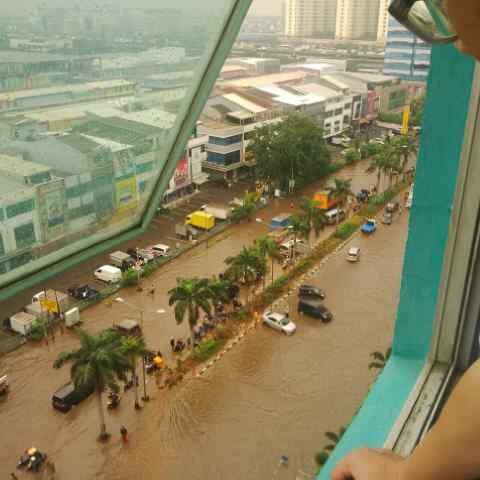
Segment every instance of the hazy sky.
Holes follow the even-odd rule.
[[[251,13],[262,15],[280,15],[281,11],[281,0],[253,0],[251,8]]]

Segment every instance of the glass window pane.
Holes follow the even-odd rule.
[[[58,2],[49,2],[33,7],[31,15],[26,16],[12,6],[1,7],[0,97],[0,226],[6,237],[13,240],[4,244],[8,257],[14,258],[23,253],[18,250],[35,245],[34,262],[11,261],[0,279],[0,287],[23,275],[140,225],[155,187],[175,143],[177,135],[234,5],[234,0],[209,0],[208,9],[195,0],[162,0],[159,4],[146,0],[126,0],[118,4],[100,0],[91,6],[71,6]]]

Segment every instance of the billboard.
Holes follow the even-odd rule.
[[[128,178],[121,180],[117,180],[115,189],[116,197],[116,208],[118,212],[120,212],[134,208],[136,208],[138,204],[137,197],[137,185],[136,178]]]
[[[189,183],[189,168],[188,161],[186,157],[185,157],[180,160],[174,173],[173,180],[174,188],[176,189],[181,187]]]

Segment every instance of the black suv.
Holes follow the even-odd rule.
[[[77,389],[73,383],[74,382],[68,382],[68,383],[59,388],[52,396],[52,406],[56,409],[64,413],[68,412],[73,406],[79,404],[83,400],[87,398],[94,391],[93,386],[90,386]]]
[[[327,297],[326,296],[324,291],[316,287],[311,285],[304,284],[299,287],[298,295],[301,297],[319,299],[323,300]]]
[[[100,293],[89,285],[85,284],[80,286],[74,286],[68,289],[68,293],[74,298],[78,300],[93,300],[99,298]]]
[[[333,315],[320,301],[312,299],[300,298],[298,305],[298,312],[312,317],[320,320],[324,323],[327,323],[333,320]]]

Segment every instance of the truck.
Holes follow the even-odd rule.
[[[127,253],[120,251],[117,251],[110,253],[109,257],[111,265],[118,267],[123,271],[127,270],[135,265],[135,261],[132,256]]]
[[[186,240],[195,239],[198,237],[199,233],[195,228],[190,225],[184,224],[176,224],[175,227],[175,234],[179,237]]]
[[[376,231],[376,220],[372,219],[366,219],[366,222],[363,224],[361,228],[361,232],[367,234],[367,235],[372,234]]]
[[[216,219],[223,220],[227,220],[230,216],[232,212],[232,209],[228,207],[224,206],[217,205],[213,205],[207,204],[209,205],[205,205],[200,209],[204,212],[213,215]]]
[[[24,336],[28,334],[32,327],[32,326],[36,319],[34,315],[24,312],[20,312],[15,314],[10,317],[10,328],[14,331]]]
[[[208,213],[198,210],[186,216],[185,224],[207,231],[212,229],[215,225],[215,218],[212,214]]]
[[[324,191],[319,191],[315,193],[313,199],[318,202],[317,207],[321,210],[329,210],[333,208],[338,204],[338,199],[334,198],[331,192],[326,190]]]
[[[55,313],[65,312],[69,308],[70,300],[68,295],[60,291],[51,289],[49,289],[36,293],[32,298],[31,303],[24,308],[29,313],[38,317],[48,311]]]
[[[288,213],[282,213],[271,219],[269,226],[271,229],[284,228],[288,227],[290,224],[292,215]]]

